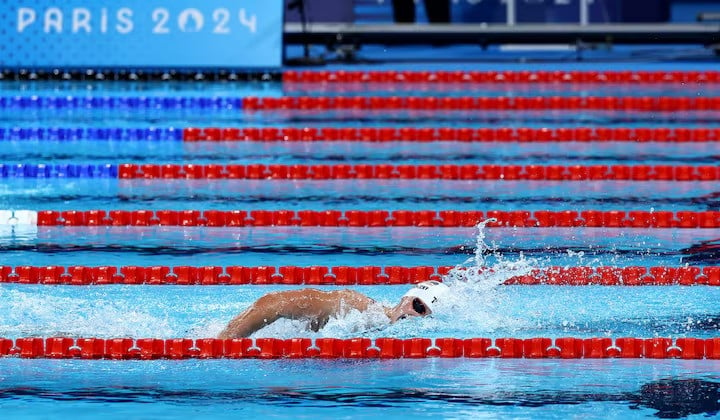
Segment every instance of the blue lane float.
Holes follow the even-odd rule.
[[[37,140],[50,141],[79,141],[88,140],[111,141],[183,141],[183,129],[171,127],[165,128],[99,128],[91,127],[85,128],[67,127],[28,128],[22,127],[14,127],[10,128],[0,128],[0,141],[33,141]]]
[[[54,165],[42,164],[0,164],[0,178],[118,178],[118,166],[113,164],[58,164]]]
[[[243,98],[237,97],[168,97],[106,96],[102,97],[68,96],[6,96],[0,98],[0,109],[138,109],[184,109],[188,108],[207,109],[243,109]]]

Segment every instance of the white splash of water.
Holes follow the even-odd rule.
[[[521,253],[519,258],[515,261],[506,259],[501,253],[497,251],[497,247],[488,245],[485,241],[485,229],[487,224],[496,220],[488,219],[476,225],[477,232],[474,255],[455,267],[443,278],[451,287],[462,285],[470,286],[474,290],[491,290],[512,277],[527,274],[534,268],[538,267],[538,261],[534,259],[528,259]],[[493,256],[493,265],[488,265],[488,256]]]
[[[339,317],[331,317],[326,325],[316,333],[309,330],[309,322],[301,320],[280,319],[255,333],[252,337],[268,337],[283,338],[306,337],[320,338],[324,337],[337,338],[347,338],[363,336],[387,336],[386,327],[390,326],[390,322],[383,309],[381,304],[370,306],[367,311],[363,312],[352,310]]]
[[[533,325],[531,320],[519,319],[511,314],[511,296],[505,287],[498,287],[512,277],[528,274],[540,264],[534,259],[525,258],[522,254],[515,260],[508,259],[485,242],[485,226],[494,219],[489,219],[478,224],[474,255],[454,268],[443,278],[443,282],[449,286],[449,292],[436,305],[436,310],[432,317],[418,318],[412,317],[391,325],[380,305],[363,313],[356,311],[350,311],[343,316],[331,319],[325,327],[317,333],[307,333],[307,322],[286,320],[277,321],[257,332],[255,336],[287,338],[301,336],[328,337],[355,337],[359,336],[378,337],[451,336],[474,336],[491,333],[498,330],[509,331],[521,329]],[[398,302],[382,302],[388,306],[393,306]],[[492,264],[488,266],[489,256],[492,256]]]
[[[490,333],[499,329],[514,330],[527,326],[528,321],[517,318],[509,314],[510,298],[507,288],[498,287],[513,277],[526,275],[540,266],[539,260],[527,258],[521,253],[518,259],[508,259],[499,252],[494,244],[490,246],[485,241],[485,226],[496,219],[489,219],[478,223],[474,255],[454,268],[442,279],[450,288],[450,293],[442,300],[434,317],[441,323],[435,327],[443,330],[454,329],[452,325],[464,325],[463,331],[475,333]]]
[[[0,298],[4,300],[3,309],[4,314],[0,319],[0,336],[44,336],[125,337],[172,337],[174,332],[169,322],[167,313],[155,313],[149,308],[136,307],[128,309],[125,301],[101,298],[90,301],[84,297],[58,296],[48,296],[33,291],[7,290],[0,289]]]

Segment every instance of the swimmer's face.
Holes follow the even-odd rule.
[[[390,315],[392,323],[410,316],[419,316],[423,317],[431,314],[430,310],[424,302],[420,298],[409,296],[405,296],[400,300],[399,304],[392,309]]]

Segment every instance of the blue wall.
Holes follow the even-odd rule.
[[[124,0],[120,3],[109,0],[88,1],[84,0],[2,0],[3,9],[0,17],[0,66],[5,68],[20,67],[44,68],[165,67],[181,68],[220,67],[228,68],[277,67],[281,65],[282,20],[283,9],[281,0],[266,0],[255,2],[240,2],[224,0]]]

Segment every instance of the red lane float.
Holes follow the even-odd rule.
[[[0,266],[0,283],[84,285],[124,284],[173,285],[266,285],[271,284],[302,285],[390,285],[413,284],[429,280],[441,281],[454,267],[448,266],[433,267],[429,266],[404,267],[400,266],[366,266],[360,267],[338,266],[329,267],[323,266],[300,267],[296,266],[262,266],[258,267],[230,266],[225,267],[215,266],[152,266],[148,267],[134,266],[72,266],[68,267],[56,266]],[[616,286],[674,285],[690,286],[695,285],[720,286],[720,266],[644,267],[639,266],[617,267],[608,266],[594,267],[549,267],[536,269],[525,275],[511,277],[503,284],[510,285],[569,285],[574,286],[593,285]]]
[[[599,141],[638,142],[709,142],[720,141],[720,128],[629,128],[574,127],[570,128],[481,128],[427,127],[420,128],[410,127],[365,127],[361,128],[347,127],[342,128],[332,127],[247,127],[243,128],[221,127],[190,127],[183,129],[183,140],[188,142],[203,141],[253,141],[276,142],[321,141],[385,142],[404,141],[420,142],[443,141],[478,142],[594,142]]]
[[[406,71],[399,70],[377,71],[290,71],[283,72],[282,81],[287,84],[302,83],[403,83],[435,84],[452,83],[532,84],[549,83],[574,84],[647,84],[670,83],[674,84],[685,83],[720,83],[720,72],[714,71]]]
[[[623,112],[629,111],[642,112],[715,111],[720,108],[720,97],[687,97],[649,96],[637,97],[597,96],[582,97],[578,96],[514,97],[505,96],[487,97],[466,96],[462,97],[442,96],[285,96],[281,97],[243,97],[243,111],[262,111],[291,110],[312,111],[335,110],[339,109],[373,111],[381,110],[402,111],[545,111],[577,110]]]
[[[720,211],[602,211],[598,210],[574,211],[478,211],[424,210],[420,211],[400,210],[391,211],[377,210],[366,211],[354,210],[341,211],[337,210],[314,211],[308,210],[253,210],[248,212],[240,210],[223,211],[215,210],[200,211],[196,210],[114,210],[64,211],[44,210],[37,213],[37,226],[150,226],[263,227],[295,226],[308,227],[474,227],[481,221],[492,217],[496,220],[488,223],[487,227],[587,227],[629,228],[720,228]]]
[[[125,163],[118,166],[118,175],[120,179],[208,179],[297,180],[301,179],[324,180],[357,179],[431,179],[454,180],[499,180],[566,181],[611,180],[634,181],[715,181],[720,179],[720,166],[702,166],[678,165],[591,165],[587,166],[575,165],[453,165],[396,165],[382,164],[370,165],[366,164],[354,165],[339,164],[333,165],[274,165],[255,164],[245,165],[139,164]]]
[[[638,338],[630,337],[608,338],[543,337],[527,338],[410,338],[406,339],[390,338],[351,338],[347,339],[327,338],[295,338],[291,339],[259,338],[222,339],[208,338],[195,339],[185,338],[160,339],[156,338],[114,338],[24,337],[15,339],[0,338],[0,356],[15,356],[24,358],[144,360],[169,359],[246,359],[305,359],[309,358],[334,359],[463,358],[532,358],[591,359],[614,358],[691,359],[720,359],[720,338]]]

